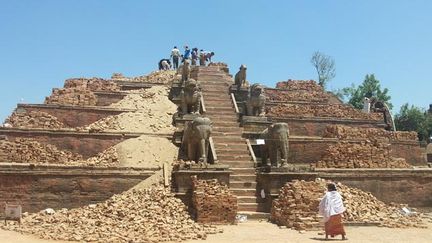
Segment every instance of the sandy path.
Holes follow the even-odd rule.
[[[323,241],[324,236],[318,235],[316,231],[302,234],[296,231],[288,229],[281,229],[275,225],[267,222],[250,221],[231,226],[222,226],[224,233],[209,236],[206,241],[187,241],[184,243],[196,243],[200,242],[211,243],[226,243],[230,242],[243,243],[255,242],[253,243],[284,242],[294,243],[313,242],[319,242]],[[431,234],[432,223],[428,223],[429,229],[417,229],[413,228],[407,229],[396,229],[377,227],[346,227],[347,235],[349,240],[345,242],[377,243],[393,243],[412,242],[421,243],[432,242],[432,232]],[[56,241],[40,240],[32,236],[24,235],[15,232],[5,231],[0,229],[0,236],[1,242],[22,243],[37,243],[64,242],[62,241]],[[329,241],[334,242],[340,241],[339,238]]]

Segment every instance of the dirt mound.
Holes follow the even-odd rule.
[[[93,78],[76,78],[68,79],[65,81],[64,88],[82,88],[87,89],[93,91],[118,91],[120,90],[120,86],[114,82],[95,77]]]
[[[177,79],[176,71],[174,70],[161,70],[159,71],[154,71],[147,75],[140,76],[134,77],[126,77],[122,75],[124,74],[118,73],[114,73],[111,78],[114,80],[133,82],[143,82],[147,83],[164,84],[170,85],[175,79]]]

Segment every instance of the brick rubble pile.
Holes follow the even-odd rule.
[[[207,234],[222,232],[214,226],[202,225],[195,223],[188,214],[186,206],[167,189],[158,187],[149,189],[134,189],[114,196],[104,202],[70,210],[62,209],[52,214],[48,214],[43,211],[23,218],[21,226],[14,222],[9,221],[7,226],[1,225],[4,229],[33,234],[44,239],[87,242],[141,242],[146,243],[171,241],[176,242],[195,239],[206,239]]]
[[[156,71],[149,73],[151,74],[141,76],[133,77],[126,77],[122,75],[124,74],[118,73],[114,73],[111,78],[114,80],[124,81],[135,82],[154,83],[157,84],[170,84],[175,80],[177,79],[176,71],[174,70],[159,70],[161,71]]]
[[[32,128],[55,129],[59,129],[63,128],[67,126],[61,122],[55,117],[45,112],[37,111],[33,111],[19,112],[15,111],[4,121],[10,124],[14,127],[19,128]]]
[[[176,129],[171,125],[172,121],[172,115],[177,111],[177,106],[168,99],[168,91],[166,87],[162,86],[154,86],[149,89],[136,91],[129,93],[128,95],[118,102],[110,105],[110,107],[128,109],[136,109],[136,112],[127,112],[101,119],[93,123],[83,127],[75,128],[78,130],[89,130],[90,132],[115,131],[149,133],[171,133]]]
[[[192,200],[197,222],[204,223],[216,223],[231,224],[235,223],[236,214],[238,210],[237,197],[232,194],[227,185],[220,184],[216,179],[210,180],[198,180],[196,176],[192,176],[192,185],[193,193]]]
[[[59,150],[56,146],[48,144],[43,144],[36,141],[32,139],[18,138],[13,141],[5,140],[0,140],[0,161],[8,162],[27,163],[68,163],[69,161],[73,161],[82,160],[81,156],[68,151]]]
[[[118,166],[120,162],[118,153],[116,147],[113,146],[97,154],[96,156],[88,158],[88,159],[82,162],[83,165],[90,166],[109,167]]]
[[[45,98],[45,104],[55,104],[65,105],[88,106],[95,106],[97,102],[97,98],[95,94],[91,91],[84,87],[77,87],[71,88],[53,89],[52,94],[48,97]]]
[[[286,81],[279,82],[276,84],[276,88],[280,89],[291,90],[303,90],[313,92],[324,93],[324,89],[313,80],[292,80],[290,79]]]
[[[407,140],[416,141],[418,140],[417,133],[412,131],[411,132],[405,131],[388,131],[383,129],[375,128],[371,128],[353,127],[342,125],[328,125],[324,133],[323,137],[345,139],[366,139],[389,140]]]
[[[209,66],[215,66],[219,67],[219,69],[227,73],[229,73],[229,68],[227,64],[223,62],[212,62],[207,65]]]
[[[305,104],[301,105],[293,104],[281,104],[267,109],[267,113],[269,116],[280,117],[292,116],[301,117],[328,117],[346,119],[357,119],[372,120],[379,121],[384,119],[381,113],[365,113],[361,111],[347,105],[342,104],[320,105]]]
[[[334,145],[330,145],[325,152],[320,161],[316,162],[314,166],[317,168],[413,168],[404,158],[396,158],[390,155],[391,151],[390,144],[377,140],[366,140],[359,143],[352,143],[345,141],[339,142]]]
[[[96,78],[78,78],[68,79],[65,81],[64,88],[82,88],[87,89],[91,91],[118,91],[120,90],[120,86],[114,82],[94,77]]]
[[[322,225],[322,217],[318,215],[319,202],[324,195],[326,190],[326,180],[306,181],[300,181],[296,180],[288,183],[280,189],[279,197],[273,201],[271,212],[271,219],[274,223],[298,230],[315,230],[320,225]],[[407,205],[384,204],[370,193],[338,183],[338,191],[341,193],[346,211],[344,214],[344,221],[352,222],[371,223],[377,223],[381,226],[395,228],[420,227],[425,227],[423,223],[421,215],[416,213],[410,214],[404,214],[401,209]]]
[[[295,90],[291,91],[287,90],[282,90],[266,89],[265,92],[268,100],[275,102],[287,102],[292,101],[313,102],[326,103],[329,101],[330,95],[327,93],[320,91],[313,91]]]
[[[321,186],[316,185],[316,182],[296,181],[288,183],[280,189],[279,195],[278,199],[273,200],[271,211],[271,221],[279,225],[285,226],[289,228],[294,228],[298,230],[317,230],[320,225],[321,217],[317,214],[320,196],[322,196],[323,190]]]

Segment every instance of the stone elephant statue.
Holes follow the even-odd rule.
[[[266,97],[264,92],[264,88],[262,85],[258,84],[253,84],[250,88],[247,101],[246,102],[246,115],[249,116],[265,116],[265,105]]]
[[[207,163],[208,153],[210,146],[210,138],[212,130],[212,123],[210,119],[205,117],[195,117],[191,122],[186,122],[181,145],[182,149],[187,151],[186,152],[188,159],[197,162]]]
[[[190,113],[195,114],[200,114],[201,98],[202,94],[198,82],[192,79],[189,79],[186,83],[185,81],[185,86],[182,90],[180,94],[180,109],[182,114],[188,114]]]
[[[289,135],[289,129],[287,123],[273,123],[261,133],[261,138],[265,140],[265,144],[262,148],[261,152],[262,156],[262,165],[267,167],[268,163],[267,160],[269,157],[272,167],[283,167],[287,166],[288,159],[289,145],[288,141]]]

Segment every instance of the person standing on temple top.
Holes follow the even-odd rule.
[[[206,64],[207,54],[202,48],[199,53],[199,65],[201,66],[205,66]]]
[[[196,64],[197,66],[198,54],[198,48],[193,48],[191,54],[192,63],[191,64],[195,66]]]
[[[211,53],[207,53],[206,56],[206,62],[207,60],[210,64],[212,62],[211,59],[214,55],[216,53],[212,52],[209,52]]]
[[[184,53],[182,62],[183,62],[188,59],[190,59],[191,53],[191,51],[188,46],[185,46],[185,51]]]
[[[177,49],[177,45],[176,47],[175,45],[171,52],[171,57],[173,61],[173,67],[175,70],[178,69],[179,58],[181,57],[181,54],[179,49]]]
[[[332,238],[336,235],[342,235],[342,240],[347,240],[345,231],[342,222],[342,213],[346,210],[343,204],[342,200],[342,196],[337,192],[336,185],[330,182],[327,186],[327,191],[325,195],[321,200],[319,206],[319,214],[324,217],[325,227],[325,238],[327,241],[329,234]]]

